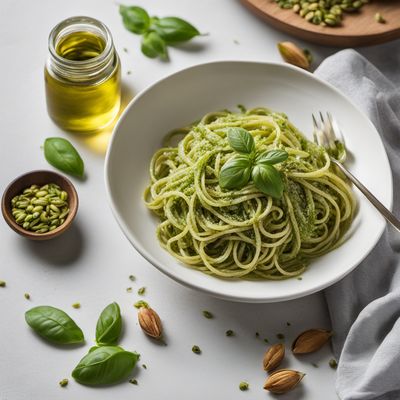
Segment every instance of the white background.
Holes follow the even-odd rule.
[[[170,50],[170,63],[147,59],[139,52],[139,37],[123,29],[116,2],[109,0],[0,0],[0,77],[0,157],[1,163],[0,186],[1,190],[18,175],[34,169],[51,168],[45,161],[40,147],[47,136],[63,136],[74,142],[86,163],[87,181],[73,180],[79,194],[80,208],[72,228],[60,238],[44,243],[31,242],[18,236],[4,223],[0,223],[0,279],[7,281],[7,288],[0,288],[0,400],[37,400],[134,398],[143,400],[164,399],[260,399],[273,398],[261,388],[266,375],[261,368],[265,337],[274,343],[277,333],[285,333],[288,353],[283,366],[307,372],[302,384],[284,399],[327,400],[337,399],[334,389],[334,372],[328,365],[331,354],[328,346],[316,354],[296,359],[289,354],[290,342],[303,330],[314,327],[329,327],[329,319],[322,293],[285,303],[258,305],[232,303],[215,299],[182,287],[161,274],[135,252],[121,232],[112,216],[106,199],[103,181],[104,154],[110,134],[110,130],[87,138],[64,133],[52,123],[46,112],[43,79],[43,67],[47,52],[47,38],[52,27],[63,19],[76,15],[87,15],[103,21],[110,29],[122,61],[125,104],[137,93],[160,78],[185,67],[206,61],[228,59],[280,61],[275,43],[291,38],[269,27],[242,7],[237,0],[174,0],[132,1],[158,16],[177,15],[187,19],[208,35],[179,48]],[[71,371],[92,344],[97,317],[103,308],[113,300],[120,304],[124,320],[124,331],[121,343],[126,349],[139,351],[142,357],[132,376],[139,381],[138,387],[125,382],[108,388],[88,388],[75,383],[70,376]],[[52,346],[37,337],[24,322],[24,311],[36,305],[51,305],[64,309],[82,328],[86,337],[85,345],[69,348]],[[157,345],[143,335],[136,321],[136,310],[132,305],[139,297],[135,292],[142,286],[147,286],[145,298],[159,313],[164,323],[168,347]],[[337,50],[297,42],[311,49],[318,61]],[[238,385],[243,379],[250,383],[249,392],[239,392]],[[216,316],[212,321],[202,317],[202,310],[209,310]],[[196,343],[204,351],[200,356],[193,354],[190,349]],[[71,378],[68,387],[60,388],[57,382],[66,377]],[[362,51],[373,59],[375,53],[372,47]],[[225,337],[227,328],[236,331],[236,337]],[[70,306],[77,300],[83,305],[78,311]],[[128,280],[131,273],[137,277],[136,283]],[[24,298],[24,292],[30,293],[31,301]],[[131,286],[134,292],[128,294],[125,289]],[[261,340],[255,337],[255,331],[260,332]],[[142,362],[148,366],[147,371],[141,367]]]

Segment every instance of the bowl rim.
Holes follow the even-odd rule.
[[[228,64],[247,64],[277,67],[293,71],[301,75],[309,77],[334,92],[345,101],[350,103],[364,118],[369,127],[378,133],[380,146],[390,171],[391,169],[387,153],[382,140],[376,128],[366,114],[349,98],[333,85],[310,72],[295,66],[286,63],[278,62],[271,62],[252,60],[231,60],[230,59],[206,62],[197,64],[184,68],[160,78],[137,94],[128,104],[120,116],[113,129],[105,157],[104,172],[106,195],[113,215],[125,236],[142,257],[164,274],[171,278],[175,281],[185,286],[216,297],[231,301],[254,303],[268,303],[286,301],[307,296],[320,291],[330,286],[339,281],[355,269],[368,255],[373,250],[383,234],[386,226],[386,221],[382,220],[379,227],[374,233],[374,238],[371,243],[370,250],[364,254],[361,254],[353,264],[349,268],[328,281],[313,286],[312,288],[300,290],[294,294],[287,294],[279,296],[269,297],[252,297],[227,293],[223,293],[213,289],[203,286],[195,281],[190,282],[171,272],[166,268],[154,257],[135,240],[131,236],[130,231],[116,207],[111,190],[110,179],[110,160],[115,138],[119,128],[132,106],[156,86],[169,79],[181,73],[209,66]],[[393,174],[391,172],[388,186],[389,201],[386,205],[390,211],[393,207]]]
[[[70,227],[77,213],[79,206],[79,198],[75,187],[69,179],[63,175],[51,170],[37,169],[39,170],[33,170],[19,175],[15,178],[7,185],[2,194],[1,203],[2,214],[5,221],[12,230],[24,237],[29,239],[38,241],[51,239],[60,235]],[[71,191],[74,202],[74,207],[71,208],[66,220],[62,224],[52,231],[40,234],[27,230],[16,223],[11,214],[11,205],[6,203],[6,200],[8,193],[12,187],[22,179],[28,177],[39,174],[45,174],[43,173],[55,176],[61,181],[65,183]],[[66,190],[64,186],[62,189]],[[33,180],[31,184],[34,184]],[[68,203],[70,206],[70,201]]]

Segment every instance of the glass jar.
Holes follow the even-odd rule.
[[[58,24],[51,32],[49,38],[49,55],[45,69],[45,79],[46,97],[48,113],[55,123],[64,129],[79,132],[94,132],[107,126],[117,116],[120,106],[121,84],[120,61],[114,46],[111,34],[107,27],[98,20],[88,17],[79,16],[67,19]]]

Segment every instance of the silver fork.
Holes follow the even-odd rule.
[[[346,158],[346,151],[344,139],[340,129],[336,121],[329,112],[327,113],[325,119],[321,112],[319,114],[319,119],[312,115],[314,130],[313,132],[314,142],[326,149],[329,155],[331,160],[345,175],[365,196],[387,221],[391,224],[400,232],[400,221],[352,174],[344,167],[343,163]]]

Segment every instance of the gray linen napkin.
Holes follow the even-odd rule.
[[[333,339],[334,354],[339,358],[336,386],[337,392],[342,400],[400,400],[400,234],[388,225],[377,246],[353,272],[338,283],[325,291],[326,298],[335,335]],[[388,154],[394,178],[394,213],[400,217],[400,89],[365,58],[353,50],[344,50],[326,59],[316,71],[316,75],[337,87],[367,114],[380,133]],[[397,71],[400,76],[400,58],[391,58],[391,71]],[[387,57],[382,57],[383,62],[387,61]]]

